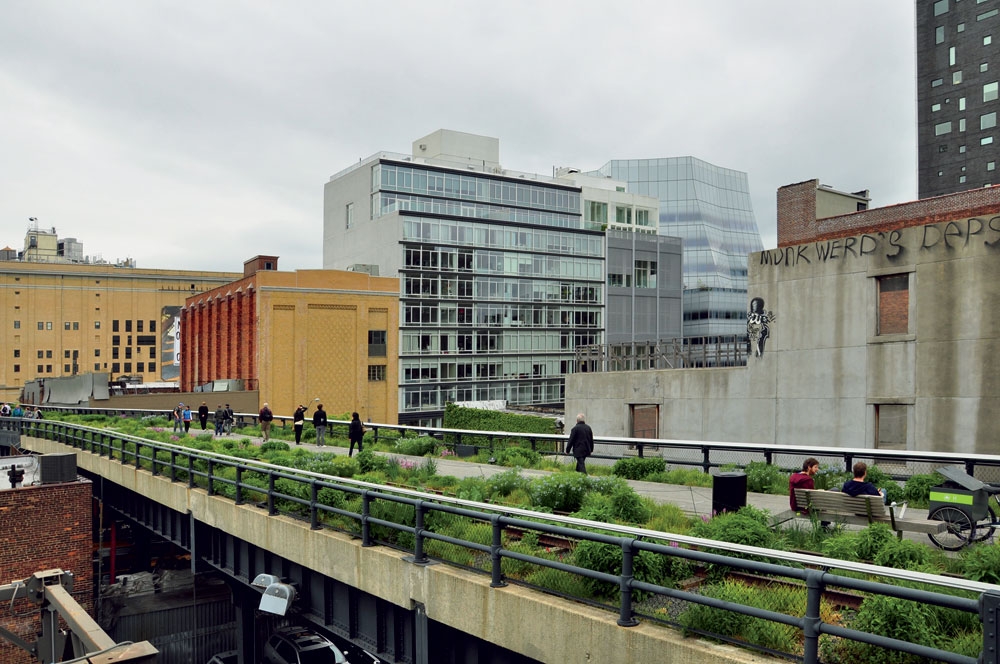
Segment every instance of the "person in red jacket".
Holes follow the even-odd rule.
[[[790,506],[793,511],[801,512],[796,502],[794,491],[796,489],[815,489],[813,476],[819,471],[819,462],[814,458],[810,457],[803,462],[802,471],[791,475],[789,481],[789,486]]]

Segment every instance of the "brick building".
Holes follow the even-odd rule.
[[[75,574],[73,596],[92,616],[93,612],[92,531],[92,485],[88,480],[24,487],[16,489],[0,489],[0,579],[4,583],[27,578],[37,571],[59,567]],[[41,628],[37,606],[26,599],[15,601],[12,607],[5,606],[0,619],[0,625],[31,641]],[[0,638],[0,662],[7,664],[29,664],[36,661],[26,652]]]
[[[709,370],[671,370],[573,375],[567,382],[567,412],[587,412],[589,424],[606,435],[632,435],[636,406],[656,408],[659,436],[689,439],[994,454],[1000,431],[1000,387],[991,362],[1000,350],[1000,187],[981,188],[882,208],[849,211],[867,200],[867,195],[833,192],[834,204],[816,179],[781,188],[778,193],[778,248],[749,255],[748,316],[757,327],[751,337],[752,354],[747,367]],[[847,214],[829,214],[830,205],[840,206]]]
[[[215,380],[236,379],[244,381],[245,388],[259,391],[259,405],[266,401],[277,415],[291,415],[298,403],[313,404],[317,396],[331,415],[358,410],[363,419],[395,423],[397,415],[398,333],[399,288],[397,279],[375,277],[364,273],[332,270],[277,271],[277,256],[257,256],[245,262],[243,278],[188,298],[181,314],[181,390],[186,392]]]

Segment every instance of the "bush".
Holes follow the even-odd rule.
[[[487,482],[482,479],[474,477],[469,477],[460,481],[456,489],[457,498],[479,502],[484,502],[488,494],[488,489]]]
[[[923,603],[878,595],[873,595],[866,598],[849,626],[855,629],[932,647],[943,645],[939,641],[939,624],[937,612],[933,606]],[[829,637],[821,637],[820,652],[823,661],[832,663],[905,664],[927,661],[918,657],[857,642]],[[950,639],[952,635],[940,635],[940,641]]]
[[[492,497],[496,496],[505,497],[517,490],[527,488],[531,481],[520,475],[520,468],[514,468],[494,475],[486,481],[487,491],[488,495]]]
[[[612,469],[612,473],[616,476],[631,480],[644,480],[653,474],[665,472],[666,466],[665,460],[655,457],[651,458],[629,457],[620,459],[616,461]]]
[[[971,546],[960,553],[962,574],[968,579],[987,583],[1000,584],[1000,545],[986,543]]]
[[[443,421],[444,428],[484,431],[502,431],[514,433],[539,433],[552,434],[556,433],[554,420],[549,418],[462,407],[450,403],[445,406]],[[489,442],[485,436],[462,436],[461,443],[470,445],[485,446]],[[539,441],[538,446],[545,451],[554,451],[556,443]],[[455,436],[450,435],[445,437],[448,443],[456,443]]]
[[[640,550],[633,558],[633,575],[636,580],[667,587],[674,587],[677,581],[688,577],[691,572],[690,565],[682,558]],[[620,546],[585,540],[578,543],[573,554],[574,565],[613,575],[621,574],[623,553]],[[582,584],[592,596],[611,598],[618,595],[619,586],[588,578],[582,578]],[[633,590],[633,599],[640,600],[648,594]]]
[[[530,489],[534,505],[538,506],[547,507],[555,511],[575,512],[581,507],[584,496],[591,487],[591,483],[588,477],[579,473],[571,472],[560,472],[545,477],[531,480]]]
[[[910,540],[900,540],[894,538],[885,544],[872,561],[877,565],[902,569],[912,569],[927,562],[929,555],[929,549],[926,545]]]
[[[677,534],[685,534],[690,530],[691,524],[690,520],[686,514],[677,506],[672,504],[657,504],[650,502],[651,504],[647,503],[650,509],[651,517],[644,527],[648,529]]]
[[[542,458],[541,454],[528,448],[516,446],[507,447],[495,450],[493,457],[497,464],[510,467],[517,466],[524,468],[530,468],[535,466],[540,462]]]
[[[290,446],[286,443],[279,441],[269,441],[262,444],[259,448],[261,453],[265,453],[273,451],[290,451]]]
[[[361,473],[367,473],[385,471],[389,463],[388,460],[369,449],[357,453],[359,454],[355,457]]]
[[[435,438],[427,437],[421,437],[410,439],[401,439],[397,440],[394,446],[393,451],[400,454],[415,456],[423,456],[427,454],[433,454],[436,444]]]
[[[858,555],[859,539],[854,533],[843,533],[827,538],[821,545],[821,552],[824,556],[849,561],[858,561]]]
[[[610,504],[617,519],[632,524],[642,524],[649,520],[651,513],[649,508],[643,502],[638,494],[630,486],[623,486],[617,488],[610,496]]]
[[[759,547],[777,549],[783,548],[781,539],[772,529],[766,521],[761,521],[759,513],[764,511],[745,512],[746,507],[736,512],[724,512],[707,521],[696,523],[689,533],[693,536]],[[726,555],[736,555],[731,552]]]
[[[927,508],[929,501],[929,494],[932,487],[942,484],[946,480],[943,476],[935,472],[928,474],[918,474],[910,476],[907,480],[903,488],[903,495],[906,501],[913,507]]]
[[[572,513],[573,517],[606,523],[610,523],[614,521],[616,516],[615,510],[608,497],[594,493],[590,493],[585,496],[580,509],[576,512]]]
[[[712,487],[712,476],[697,469],[675,469],[669,471],[653,473],[645,478],[645,481],[690,486]]]
[[[857,554],[859,560],[874,561],[884,547],[890,542],[895,540],[895,535],[888,525],[878,523],[871,525],[857,534],[858,539]]]
[[[839,467],[828,466],[824,465],[820,469],[813,477],[814,483],[814,488],[818,490],[824,490],[839,489],[845,481],[851,479],[852,474]]]
[[[788,492],[789,475],[776,466],[765,462],[751,462],[746,465],[745,470],[747,477],[747,491],[758,493],[775,493],[780,494]]]

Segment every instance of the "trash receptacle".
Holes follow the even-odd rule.
[[[726,511],[733,512],[746,505],[747,491],[747,478],[746,473],[738,470],[733,472],[720,472],[713,477],[712,501],[713,515]]]

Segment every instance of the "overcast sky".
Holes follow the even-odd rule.
[[[748,173],[755,214],[765,247],[775,246],[775,193],[778,186],[813,178],[847,192],[870,187],[876,207],[916,199],[915,62],[913,0],[768,1],[542,2],[204,2],[7,0],[0,26],[0,244],[22,249],[28,216],[84,243],[84,251],[110,260],[131,256],[143,267],[240,271],[243,259],[265,252],[280,255],[282,269],[321,268],[322,186],[331,174],[379,150],[409,152],[412,140],[442,127],[499,137],[504,167],[549,174],[554,164],[594,169],[609,159],[691,156]]]

